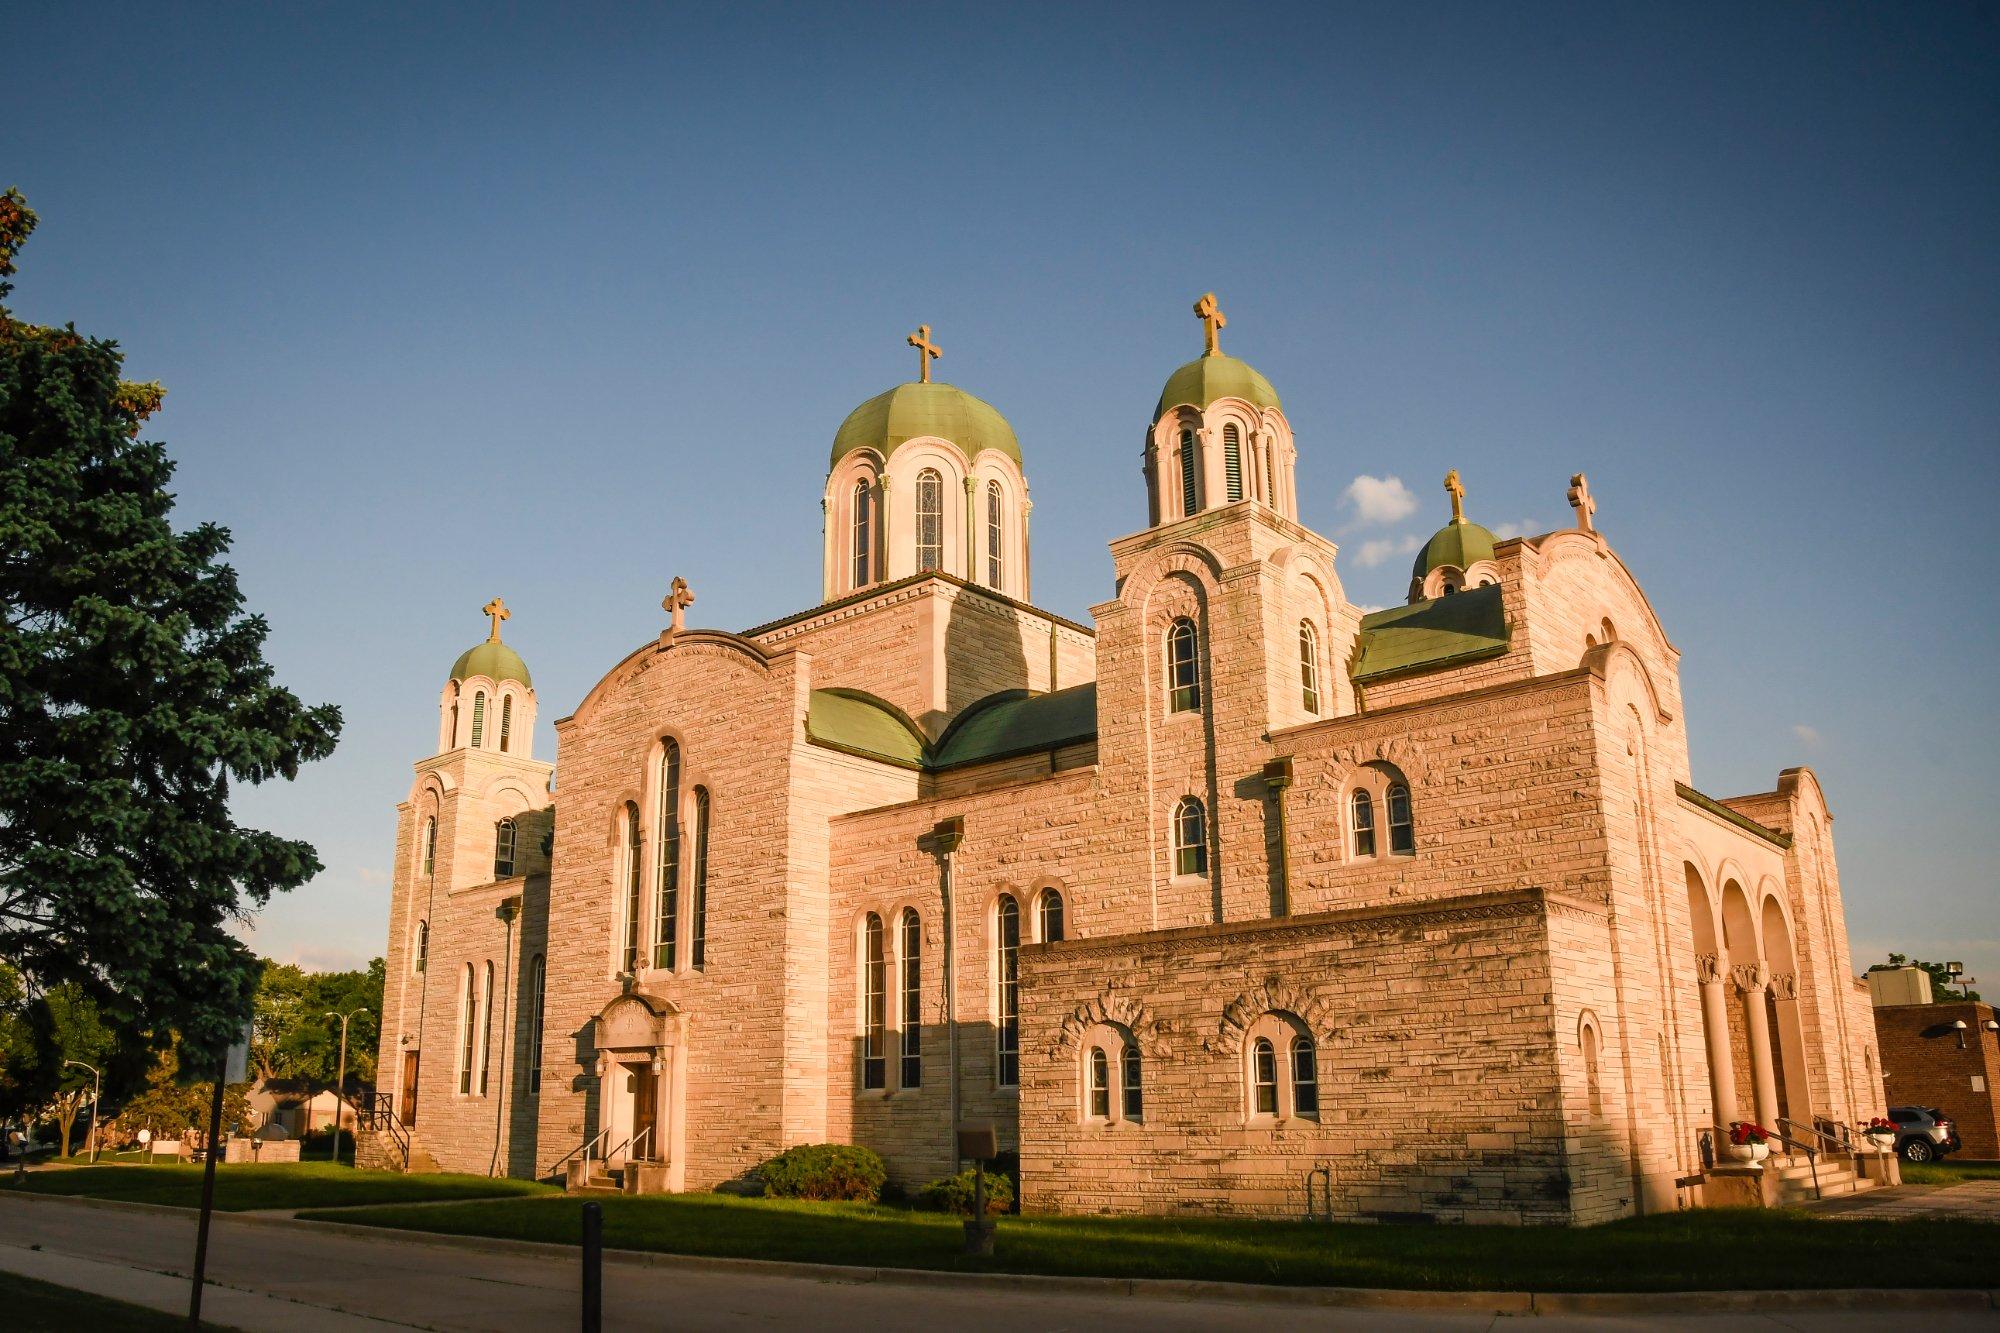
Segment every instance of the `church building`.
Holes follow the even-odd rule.
[[[996,408],[933,377],[930,329],[911,336],[921,375],[857,406],[834,433],[825,486],[823,587],[807,610],[740,631],[692,627],[690,586],[675,578],[665,619],[554,725],[561,771],[532,749],[538,695],[492,601],[489,637],[456,660],[439,696],[439,731],[399,809],[378,1095],[363,1158],[653,1192],[715,1189],[793,1144],[845,1141],[876,1149],[904,1188],[957,1170],[960,1126],[990,1126],[1019,1161],[1023,1209],[1583,1223],[1751,1196],[1766,1203],[1798,1196],[1809,1146],[1822,1188],[1865,1188],[1848,1130],[1883,1111],[1869,995],[1852,974],[1827,802],[1809,769],[1783,769],[1771,790],[1716,799],[1693,785],[1675,645],[1599,525],[1585,476],[1568,478],[1573,527],[1504,541],[1468,518],[1457,472],[1445,479],[1451,516],[1415,557],[1406,605],[1365,613],[1343,593],[1335,543],[1299,523],[1295,433],[1272,383],[1219,346],[1223,314],[1203,297],[1204,354],[1169,374],[1142,434],[1147,526],[1110,542],[1114,578],[1085,625],[1034,605],[1026,456]],[[1744,1121],[1779,1134],[1761,1169],[1732,1161],[1727,1130]]]

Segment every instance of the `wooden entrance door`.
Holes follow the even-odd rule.
[[[402,1090],[400,1114],[401,1121],[406,1127],[414,1125],[416,1121],[420,1056],[419,1051],[409,1051],[404,1054],[402,1077]]]
[[[656,1161],[662,1158],[658,1120],[658,1094],[659,1078],[648,1065],[629,1066],[634,1076],[632,1138],[634,1146],[630,1156],[641,1160]]]

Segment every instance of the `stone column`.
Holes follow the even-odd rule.
[[[1789,1119],[1810,1125],[1814,1120],[1809,1076],[1805,1051],[1805,1035],[1798,998],[1798,979],[1796,973],[1774,973],[1771,979],[1779,1047],[1778,1056]]]
[[[1732,968],[1732,977],[1742,998],[1758,1122],[1766,1128],[1775,1130],[1779,1111],[1766,1001],[1769,972],[1762,963],[1737,965]]]
[[[1705,1040],[1713,1100],[1713,1122],[1724,1130],[1738,1118],[1733,1064],[1727,1019],[1726,983],[1717,956],[1704,953],[1696,958],[1701,997]]]

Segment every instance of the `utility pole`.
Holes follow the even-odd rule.
[[[349,1021],[353,1015],[371,1012],[364,1006],[342,1014],[335,1011],[326,1011],[323,1016],[340,1019],[341,1029],[338,1070],[335,1088],[336,1108],[333,1127],[331,1160],[337,1164],[339,1160],[339,1154],[342,1111],[345,1106],[344,1091],[344,1073]]]
[[[73,1065],[87,1069],[93,1074],[93,1096],[91,1106],[91,1122],[89,1134],[90,1152],[90,1159],[93,1165],[97,1162],[98,1142],[99,1098],[101,1091],[101,1071],[88,1063],[67,1058],[64,1062],[65,1067]]]

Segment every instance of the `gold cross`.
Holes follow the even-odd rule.
[[[489,642],[499,642],[501,638],[500,627],[502,621],[512,617],[501,598],[496,597],[482,608],[482,612],[491,618],[492,624],[489,638]]]
[[[1444,488],[1451,497],[1453,523],[1461,523],[1465,522],[1463,507],[1464,488],[1456,468],[1449,470],[1444,480]]]
[[[1214,293],[1210,291],[1199,298],[1193,307],[1194,313],[1204,322],[1205,340],[1205,356],[1219,356],[1219,330],[1227,324],[1226,318],[1219,308]]]
[[[1578,526],[1583,531],[1594,532],[1593,516],[1597,505],[1589,490],[1585,473],[1573,474],[1567,493],[1568,502],[1575,512]]]
[[[671,633],[678,634],[684,629],[684,609],[695,601],[695,597],[684,578],[676,576],[671,583],[669,595],[662,601],[662,608],[670,612],[672,618]]]
[[[906,343],[920,352],[920,383],[930,383],[931,360],[942,355],[941,348],[930,341],[931,327],[923,324],[917,332],[908,336]]]

